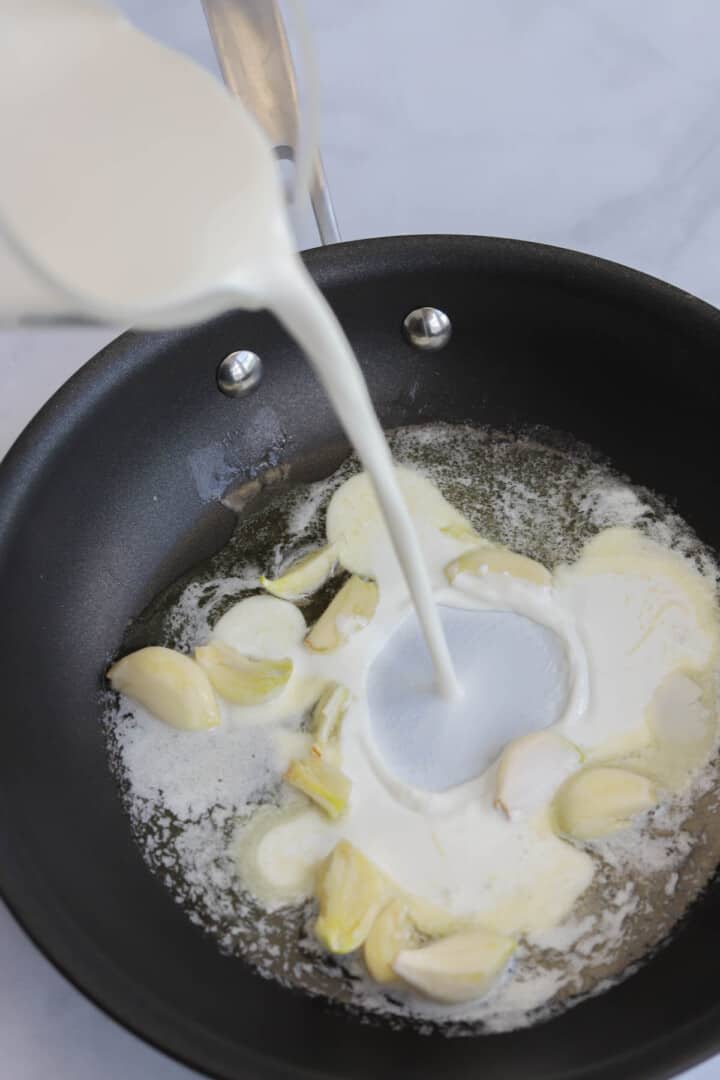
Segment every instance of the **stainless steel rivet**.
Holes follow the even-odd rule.
[[[232,397],[239,397],[245,395],[256,387],[262,378],[262,361],[256,353],[246,350],[240,350],[228,354],[221,362],[218,367],[216,376],[218,388],[225,394]]]
[[[437,308],[424,306],[413,310],[404,318],[403,325],[405,335],[410,344],[423,351],[431,351],[441,349],[449,342],[452,332],[452,325],[447,314]]]

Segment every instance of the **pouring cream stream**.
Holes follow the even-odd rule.
[[[447,699],[460,694],[415,531],[393,472],[392,460],[356,358],[337,320],[294,251],[276,167],[269,145],[248,112],[209,75],[186,58],[138,33],[117,11],[96,0],[7,0],[4,40],[0,66],[0,123],[6,144],[12,147],[0,187],[0,317],[71,315],[149,327],[176,326],[238,307],[271,309],[304,349],[357,453],[372,479],[432,659],[437,690]]]

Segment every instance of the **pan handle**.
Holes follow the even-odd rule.
[[[256,118],[271,141],[277,157],[294,162],[297,177],[296,191],[307,187],[322,245],[339,242],[340,235],[321,157],[313,131],[303,131],[305,141],[310,144],[311,152],[303,163],[300,148],[301,111],[296,74],[279,0],[203,0],[203,6],[213,44],[224,80],[229,89],[239,97]],[[293,29],[297,30],[305,56],[310,52],[305,24],[297,0],[289,5]],[[312,124],[316,112],[311,103],[305,108],[302,119],[306,127]],[[306,62],[306,78],[312,79],[312,61]],[[309,97],[316,96],[310,87]]]

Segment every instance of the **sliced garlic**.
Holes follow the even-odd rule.
[[[533,814],[550,802],[559,786],[579,767],[582,761],[582,753],[573,743],[553,731],[539,731],[515,739],[506,746],[500,758],[496,779],[495,805],[512,818]]]
[[[411,986],[430,998],[443,1003],[452,1004],[473,1000],[483,995],[502,973],[516,947],[515,940],[483,929],[476,929],[439,940],[421,948],[400,951],[393,965],[395,972]]]
[[[305,794],[319,806],[330,818],[337,819],[347,807],[351,786],[350,780],[333,764],[325,760],[320,754],[311,752],[309,758],[292,760],[284,775],[284,780]]]
[[[657,804],[658,798],[655,784],[645,776],[622,768],[599,766],[586,769],[570,778],[559,791],[554,806],[557,824],[561,832],[576,839],[589,840],[607,835],[627,826],[632,818],[650,809]]]
[[[290,659],[274,660],[246,656],[220,640],[195,649],[195,659],[204,670],[216,691],[226,700],[239,705],[252,705],[264,703],[278,697],[285,688],[292,674],[293,665]]]
[[[378,589],[376,583],[353,576],[344,584],[307,635],[305,641],[307,646],[317,652],[330,652],[336,650],[346,642],[352,634],[365,627],[373,617],[378,603]]]
[[[312,732],[317,743],[322,747],[337,737],[350,700],[350,693],[348,689],[340,684],[333,682],[326,687],[314,708],[312,716]]]
[[[339,954],[346,954],[362,946],[378,913],[387,897],[388,887],[385,878],[373,863],[347,841],[341,839],[321,866],[317,876],[316,893],[319,904],[319,915],[315,925],[315,933],[318,939],[329,951]]]
[[[264,576],[260,578],[261,585],[274,596],[291,601],[297,601],[312,594],[324,584],[332,575],[337,564],[336,546],[332,544],[309,553],[294,563],[278,578],[270,579]]]
[[[106,675],[112,687],[136,701],[156,717],[171,726],[183,730],[203,730],[215,727],[221,722],[216,699],[206,673],[190,658],[169,648],[151,646],[132,653],[112,665]]]
[[[459,574],[466,573],[476,576],[487,574],[505,574],[537,585],[548,586],[552,580],[552,574],[539,562],[511,551],[506,548],[488,544],[473,549],[464,553],[445,567],[446,578],[451,585]]]
[[[403,899],[395,898],[385,905],[374,920],[364,944],[364,960],[369,973],[373,979],[382,984],[396,982],[398,978],[393,966],[398,955],[403,949],[411,949],[420,943],[420,937],[411,917],[408,905]]]

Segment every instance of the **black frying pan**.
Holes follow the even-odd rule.
[[[235,485],[271,464],[288,464],[292,479],[313,479],[334,469],[348,446],[309,368],[273,318],[242,312],[176,333],[124,335],[83,368],[48,404],[17,442],[0,469],[0,680],[5,702],[0,760],[0,885],[11,908],[38,945],[91,998],[141,1036],[206,1072],[225,1077],[471,1078],[664,1077],[720,1050],[720,893],[713,883],[668,945],[627,981],[551,1021],[516,1033],[450,1040],[360,1024],[356,1018],[261,978],[238,959],[227,959],[189,921],[141,860],[107,765],[97,701],[107,660],[117,650],[128,621],[166,584],[224,545],[235,519],[218,498],[231,478]],[[669,498],[706,543],[720,548],[716,461],[720,312],[658,281],[591,257],[521,242],[467,237],[403,237],[339,245],[307,253],[307,264],[338,313],[365,370],[381,420],[386,427],[431,421],[476,421],[502,428],[548,427],[589,443],[634,480]],[[238,347],[252,349],[265,360],[266,376],[252,396],[234,401],[217,392],[215,373],[219,360]],[[426,303],[447,311],[455,328],[450,344],[439,353],[419,354],[401,336],[402,319],[410,310]]]

